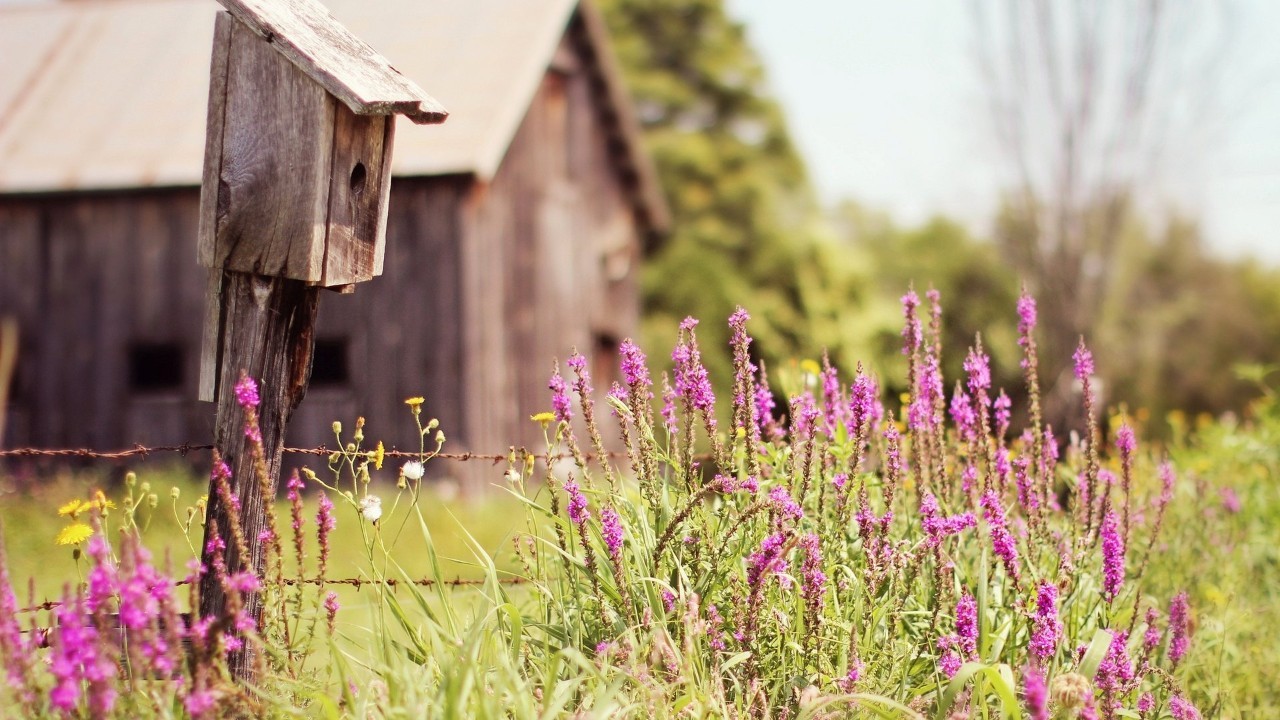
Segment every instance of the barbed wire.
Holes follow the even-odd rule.
[[[410,585],[422,587],[477,587],[489,584],[492,580],[481,578],[458,578],[443,580],[425,578],[410,580],[403,580],[396,578],[390,578],[383,580],[376,580],[364,578],[339,578],[335,579],[321,578],[291,577],[282,579],[284,586],[309,585],[343,585],[352,586],[358,591],[365,585],[384,585],[394,589],[402,585],[406,586]],[[27,613],[53,610],[63,605],[63,601],[49,600],[44,602],[14,610],[18,613]],[[522,576],[496,579],[497,584],[507,586],[530,584],[536,581]],[[175,587],[189,585],[191,581],[185,578],[172,582]]]
[[[129,448],[107,451],[103,451],[86,448],[39,448],[27,447],[0,449],[0,458],[12,457],[22,458],[54,457],[115,460],[136,457],[146,457],[153,454],[176,453],[184,456],[195,451],[213,450],[214,445],[185,443],[180,445],[150,446],[136,444]],[[485,460],[496,463],[508,460],[512,453],[442,452],[425,454],[434,459],[461,461]],[[314,448],[284,447],[283,452],[287,454],[326,456],[342,451],[322,445]],[[392,448],[383,450],[383,457],[420,459],[424,454],[418,451],[405,451]],[[601,458],[616,459],[628,457],[625,451],[608,451],[602,454],[593,452],[581,453],[585,460],[597,460]],[[535,453],[524,449],[517,449],[516,457],[530,456],[540,459],[547,459],[548,455]],[[564,451],[548,456],[553,461],[572,459],[573,455]],[[361,449],[360,454],[376,452],[372,449]]]

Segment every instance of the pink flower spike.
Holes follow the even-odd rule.
[[[244,375],[236,385],[234,389],[235,394],[238,404],[243,408],[257,408],[260,403],[258,387],[255,381],[247,375]]]

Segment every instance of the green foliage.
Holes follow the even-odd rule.
[[[755,308],[764,358],[772,368],[798,357],[815,358],[826,347],[842,367],[844,357],[865,357],[881,325],[867,290],[871,275],[834,248],[825,236],[802,162],[788,134],[782,111],[766,92],[763,68],[746,41],[743,27],[727,18],[722,0],[609,0],[599,3],[613,33],[615,48],[632,93],[675,221],[672,235],[646,260],[643,281],[646,343],[669,347],[673,329],[683,317],[726,317],[739,302]],[[711,360],[711,375],[723,384],[732,374],[727,361],[718,357]],[[723,327],[705,329],[707,341],[720,345],[728,340]]]

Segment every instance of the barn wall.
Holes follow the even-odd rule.
[[[333,445],[332,420],[352,428],[357,412],[368,418],[367,436],[401,449],[417,449],[417,434],[403,400],[410,395],[425,395],[424,417],[439,417],[451,451],[501,452],[513,444],[537,448],[543,437],[528,415],[550,408],[546,384],[553,357],[566,358],[574,347],[590,357],[599,401],[617,374],[616,343],[637,332],[639,236],[626,183],[617,168],[622,149],[600,115],[600,88],[573,42],[563,42],[492,182],[479,184],[467,175],[393,180],[384,275],[345,295],[322,293],[317,338],[328,347],[328,383],[314,382],[290,425],[289,445]],[[95,448],[210,441],[214,406],[195,401],[207,272],[194,262],[199,190],[189,189],[0,199],[0,311],[20,318],[23,347],[6,444]],[[136,350],[175,348],[179,367],[172,388],[137,388],[129,377]],[[504,468],[474,462],[451,470],[473,482],[495,480]],[[607,437],[615,437],[606,408],[600,407]]]
[[[550,407],[547,383],[554,358],[566,359],[575,347],[590,359],[599,401],[616,375],[616,343],[638,332],[638,285],[639,233],[615,157],[623,151],[612,139],[600,114],[599,91],[572,41],[564,41],[492,183],[477,188],[468,210],[464,263],[468,297],[478,303],[467,311],[469,388],[490,399],[482,405],[499,410],[499,415],[474,418],[469,430],[478,447],[504,449],[509,443],[536,448],[542,443],[541,431],[527,417]],[[606,437],[614,437],[607,410],[600,408]]]
[[[400,449],[418,450],[418,434],[404,399],[417,394],[426,397],[423,421],[436,416],[449,439],[459,439],[468,405],[463,399],[460,283],[458,275],[459,206],[472,181],[462,177],[396,179],[392,183],[384,275],[357,286],[353,294],[322,293],[317,324],[317,344],[341,348],[345,355],[347,383],[324,383],[324,376],[333,376],[333,368],[314,367],[312,385],[290,424],[289,442],[302,446],[333,445],[332,422],[340,419],[349,434],[358,413],[367,419],[366,436]],[[325,358],[318,352],[317,363]]]
[[[113,448],[138,443],[150,445],[198,441],[212,432],[212,412],[194,401],[204,277],[194,260],[197,190],[0,199],[0,313],[16,313],[20,322],[20,360],[8,445],[27,444],[67,447]],[[161,363],[169,365],[159,386],[150,386],[136,371]],[[189,238],[187,243],[172,242],[172,238]]]

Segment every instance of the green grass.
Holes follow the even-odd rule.
[[[34,583],[36,602],[59,598],[64,584],[78,582],[86,564],[73,559],[73,548],[56,546],[54,539],[68,520],[57,515],[58,508],[69,500],[89,497],[100,488],[119,505],[126,489],[118,483],[113,486],[104,473],[63,470],[16,490],[14,479],[0,475],[0,512],[11,575],[21,603],[27,601],[28,578]],[[518,523],[524,516],[518,502],[506,493],[489,493],[478,499],[447,497],[428,489],[420,502],[446,578],[475,579],[481,577],[462,528],[471,534],[490,556],[499,558],[499,571],[512,570],[510,544]],[[208,490],[202,479],[183,466],[154,466],[137,471],[137,488],[146,483],[157,496],[158,506],[149,512],[144,503],[138,513],[145,543],[159,562],[168,552],[175,575],[180,573],[202,543],[203,529],[197,521],[188,538],[183,531],[188,509]],[[362,578],[367,563],[358,525],[339,508],[338,525],[331,537],[332,554],[327,575],[331,578]],[[405,531],[396,541],[397,559],[414,578],[426,577],[431,570],[421,533]],[[316,552],[314,521],[316,494],[307,494],[307,562],[313,564]],[[394,494],[394,469],[384,478],[374,477],[372,490],[391,499]],[[277,507],[289,547],[289,506],[283,499]],[[364,603],[361,593],[341,588],[343,598],[355,606]],[[286,575],[297,574],[291,551],[287,551]],[[117,527],[121,518],[119,508],[108,519],[109,526]],[[389,537],[398,530],[394,523],[384,528]],[[171,488],[180,490],[176,503],[170,496]],[[307,565],[306,574],[314,575],[314,565]]]

